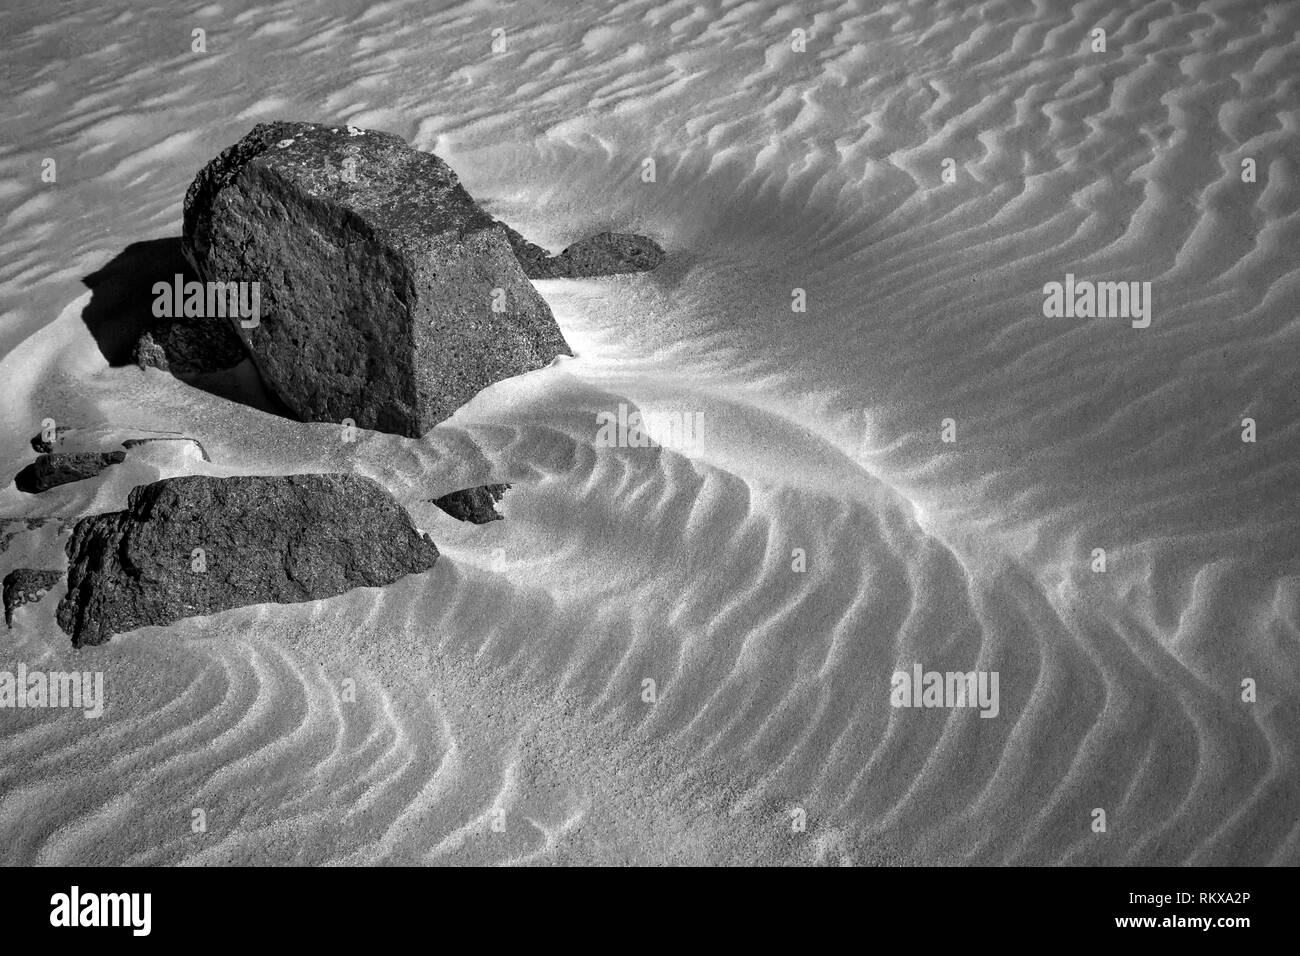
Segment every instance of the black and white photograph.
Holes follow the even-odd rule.
[[[966,871],[967,885],[1067,871],[1106,873],[1107,894],[1077,905],[1113,939],[1161,926],[1201,931],[1227,946],[1251,938],[1249,874],[1300,864],[1300,2],[1276,0],[4,0],[0,144],[0,862],[6,884],[53,879],[33,923],[149,935],[142,898],[111,899],[114,873],[232,888],[287,866],[323,893],[386,867],[857,868],[877,874]]]

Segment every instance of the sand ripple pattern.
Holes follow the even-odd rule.
[[[389,485],[445,551],[438,569],[390,588],[292,608],[251,608],[136,634],[76,656],[52,627],[52,601],[30,609],[13,655],[29,665],[103,668],[111,705],[99,722],[52,711],[0,715],[0,845],[3,862],[827,862],[1281,864],[1300,863],[1300,510],[1295,506],[1300,418],[1289,357],[1297,352],[1300,5],[1232,0],[1129,2],[609,2],[546,18],[527,4],[209,4],[184,17],[127,3],[74,4],[49,26],[43,5],[21,0],[6,15],[7,141],[0,155],[0,371],[8,384],[2,448],[20,450],[47,412],[114,435],[129,426],[194,433],[214,455],[210,466],[150,452],[106,479],[37,504],[0,491],[3,513],[58,519],[120,506],[132,484],[166,474],[358,470]],[[197,167],[259,119],[284,115],[387,128],[447,157],[491,210],[553,248],[606,227],[651,233],[675,254],[652,276],[540,285],[579,358],[490,390],[420,443],[371,434],[345,447],[331,426],[290,423],[158,377],[106,367],[81,325],[85,276],[133,241],[177,233],[180,196]],[[1002,712],[891,709],[888,676],[917,660],[928,669],[999,671]],[[1042,317],[1042,288],[1065,276],[1153,283],[1153,324]],[[708,440],[690,450],[595,447],[594,415],[619,405],[702,413]],[[465,529],[423,503],[430,494],[489,480],[514,481],[505,522]],[[1,569],[58,553],[57,521],[0,555]],[[60,157],[57,191],[32,177],[44,156]],[[207,56],[176,40],[208,26]],[[789,311],[794,287],[807,290],[808,313]],[[1244,417],[1258,422],[1259,442],[1239,441]],[[956,419],[958,442],[939,442],[942,419]],[[1108,572],[1091,572],[1092,549],[1106,548]],[[792,29],[808,30],[807,53],[791,50]],[[208,832],[191,831],[193,809],[207,809]],[[808,832],[791,833],[793,809],[807,811]],[[1096,807],[1107,810],[1107,833],[1088,828]],[[28,70],[60,49],[73,62]],[[657,182],[640,181],[643,159],[656,159]],[[1258,702],[1241,701],[1243,679],[1258,683]]]

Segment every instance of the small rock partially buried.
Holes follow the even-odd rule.
[[[495,510],[494,503],[501,500],[505,493],[511,486],[507,484],[490,484],[477,487],[459,490],[432,500],[440,509],[458,520],[481,524],[496,520],[501,520],[505,517]]]
[[[69,590],[57,608],[57,621],[78,647],[105,643],[116,633],[257,603],[296,603],[334,596],[359,587],[378,587],[433,567],[439,553],[433,542],[414,528],[405,510],[383,487],[366,477],[338,474],[307,474],[286,476],[177,477],[133,488],[126,510],[79,520],[67,545]]]
[[[3,580],[3,605],[6,625],[12,628],[13,611],[20,606],[38,601],[64,578],[64,572],[57,570],[45,570],[25,568],[18,568],[9,572]]]
[[[101,452],[56,453],[44,454],[22,469],[14,478],[17,489],[26,493],[40,493],[61,485],[95,477],[108,467],[123,462],[126,457],[125,451]]]
[[[664,250],[652,240],[638,235],[606,232],[572,244],[552,260],[552,266],[561,277],[577,278],[648,271],[658,266],[665,256]]]
[[[502,223],[515,254],[527,276],[532,279],[581,278],[651,271],[662,262],[666,254],[660,246],[649,238],[635,234],[604,232],[572,244],[556,256],[549,255],[546,250],[530,242],[512,228]]]

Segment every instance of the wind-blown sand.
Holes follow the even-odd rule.
[[[357,471],[388,486],[444,552],[433,572],[309,605],[251,607],[134,632],[78,653],[53,621],[57,590],[0,635],[0,668],[103,670],[108,704],[100,720],[57,710],[0,710],[0,863],[724,862],[1294,864],[1300,860],[1300,639],[1298,329],[1300,5],[1279,2],[946,2],[818,5],[630,0],[554,10],[533,3],[156,4],[81,1],[59,7],[19,0],[4,13],[0,265],[0,467],[10,477],[33,457],[27,441],[50,416],[108,449],[126,438],[173,431],[203,441],[210,464],[181,442],[143,445],[99,478],[35,496],[0,489],[0,516],[62,520],[122,508],[132,486],[170,475]],[[113,345],[172,268],[185,188],[201,165],[259,121],[276,117],[388,129],[445,158],[488,210],[553,250],[605,228],[654,236],[671,257],[651,275],[537,282],[577,357],[489,389],[421,441],[291,421],[129,364]],[[1000,672],[1000,713],[890,707],[890,674],[912,667]],[[1044,318],[1042,286],[1066,275],[1153,283],[1154,320]],[[692,449],[596,447],[595,416],[619,405],[703,415],[705,440]],[[498,523],[462,526],[425,499],[484,481],[512,482]],[[61,566],[59,521],[13,536],[0,568]],[[57,184],[40,182],[42,158],[57,159]],[[190,52],[192,29],[206,29],[207,54]],[[1108,52],[1090,51],[1092,28],[1106,29]],[[1242,418],[1257,420],[1258,442],[1241,442]],[[791,50],[792,29],[808,29],[807,53]],[[1244,157],[1257,160],[1258,182],[1240,181]],[[791,312],[793,288],[806,289],[808,312]],[[957,442],[940,442],[942,419],[956,420]],[[1106,549],[1107,573],[1092,572],[1092,549]]]

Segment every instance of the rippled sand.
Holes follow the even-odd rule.
[[[57,595],[24,609],[0,641],[0,666],[104,671],[109,704],[99,721],[60,711],[0,710],[0,861],[7,863],[749,862],[1294,864],[1300,860],[1297,324],[1300,5],[1251,1],[1126,3],[954,2],[841,4],[649,2],[583,4],[560,15],[533,4],[415,2],[179,6],[78,0],[50,21],[48,3],[6,7],[0,232],[0,464],[10,477],[32,456],[27,441],[50,416],[108,443],[156,431],[198,436],[211,464],[174,442],[144,446],[102,477],[34,497],[0,489],[0,516],[67,519],[122,507],[131,486],[169,475],[356,470],[389,486],[445,553],[433,572],[310,605],[252,607],[136,632],[77,653],[52,621]],[[270,117],[389,129],[446,158],[486,208],[553,250],[605,228],[653,235],[672,255],[653,275],[537,283],[578,356],[490,389],[421,441],[300,423],[210,392],[123,363],[120,346],[155,280],[171,278],[185,186],[209,157]],[[890,675],[917,662],[929,669],[998,671],[1001,711],[891,708]],[[1066,276],[1153,283],[1153,320],[1044,318],[1043,287]],[[596,447],[594,417],[617,406],[701,415],[705,440],[692,449]],[[499,523],[461,526],[423,499],[486,480],[513,482]],[[58,566],[63,525],[54,520],[13,535],[0,567]],[[42,158],[57,159],[57,184],[40,182]],[[206,29],[207,54],[190,52],[192,29]],[[1242,159],[1256,160],[1257,182],[1241,182]]]

